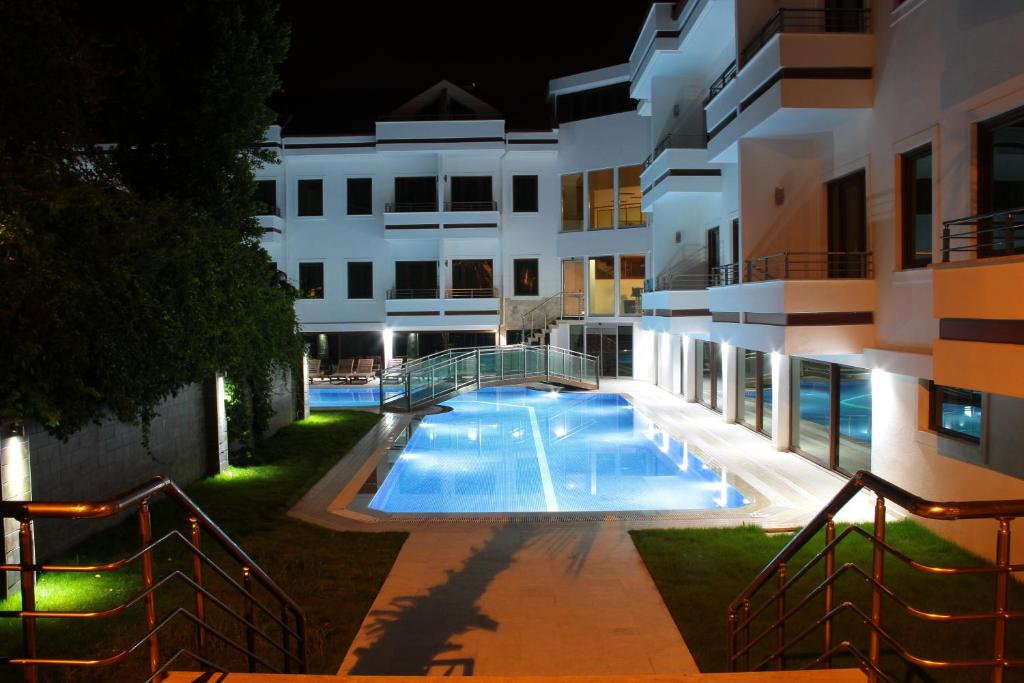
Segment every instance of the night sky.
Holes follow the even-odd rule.
[[[626,62],[652,0],[613,0],[609,3],[521,0],[510,2],[381,2],[282,0],[282,18],[292,26],[290,54],[281,71],[283,91],[270,102],[286,124],[285,134],[371,134],[374,121],[443,78],[465,88],[506,114],[507,126],[516,130],[550,126],[545,98],[548,79]]]

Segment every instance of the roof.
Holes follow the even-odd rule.
[[[442,80],[380,119],[386,121],[413,121],[417,120],[438,121],[471,119],[488,120],[504,120],[504,115],[499,111],[462,88],[446,80]]]

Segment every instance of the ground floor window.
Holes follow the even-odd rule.
[[[870,371],[831,363],[794,358],[792,364],[792,389],[791,393],[792,449],[825,467],[850,474],[862,469],[869,470],[871,466],[872,400]]]
[[[611,378],[633,376],[633,326],[609,326],[586,326],[585,331],[583,352],[597,357],[599,376]],[[570,326],[570,349],[574,350],[574,328],[578,327],[582,330],[584,326]]]
[[[772,371],[770,354],[748,349],[736,349],[737,371],[736,377],[737,387],[736,395],[737,405],[736,410],[737,420],[746,427],[770,437],[772,433]]]
[[[697,380],[696,393],[698,402],[713,410],[721,412],[724,401],[724,385],[722,379],[722,372],[721,349],[719,343],[706,341],[697,341],[695,345],[696,355]]]
[[[409,331],[405,332],[395,332],[393,338],[393,353],[394,357],[417,358],[448,349],[453,348],[470,348],[496,345],[495,333],[487,331]]]
[[[982,420],[982,394],[977,391],[939,385],[932,385],[931,392],[930,428],[941,433],[974,442],[980,441]]]

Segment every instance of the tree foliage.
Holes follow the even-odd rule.
[[[294,290],[279,278],[259,240],[252,168],[275,160],[268,151],[255,146],[274,119],[265,102],[277,86],[276,68],[287,52],[288,31],[276,21],[276,5],[269,0],[184,0],[173,3],[73,3],[67,0],[0,1],[0,35],[6,56],[0,62],[0,420],[36,420],[61,437],[110,415],[147,425],[160,401],[185,386],[224,371],[258,393],[269,389],[270,372],[296,360],[301,349],[294,312]]]

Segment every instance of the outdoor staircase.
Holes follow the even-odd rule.
[[[449,349],[385,370],[380,379],[380,408],[384,410],[408,412],[441,402],[459,394],[485,387],[543,382],[575,389],[592,390],[599,388],[597,358],[553,346],[520,344],[516,345]]]
[[[522,342],[527,345],[543,345],[546,337],[560,322],[573,320],[578,321],[584,319],[583,292],[570,292],[560,291],[544,300],[528,311],[521,315]]]

